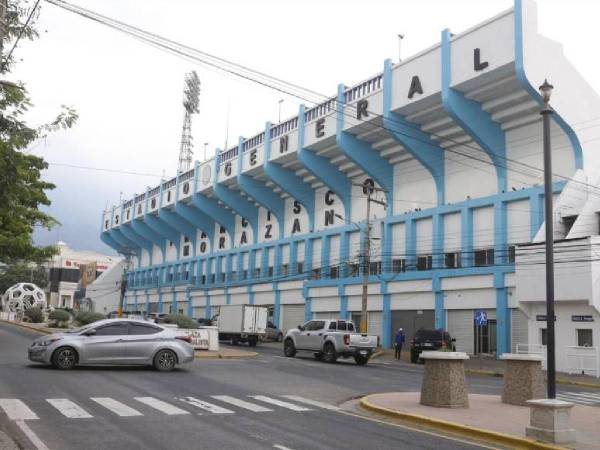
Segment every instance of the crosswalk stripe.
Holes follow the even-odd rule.
[[[211,397],[226,403],[231,404],[235,406],[255,412],[269,412],[274,410],[261,406],[226,395],[218,395],[216,396],[211,396]]]
[[[561,400],[582,404],[588,405],[592,405],[597,404],[595,401],[591,400],[587,400],[583,398],[567,395],[561,394],[557,394],[557,398]]]
[[[303,411],[311,411],[311,409],[301,406],[296,405],[291,403],[279,400],[264,396],[260,395],[256,395],[252,396],[249,396],[255,399],[263,402],[268,403],[281,407],[300,412]]]
[[[176,415],[191,414],[187,411],[182,409],[161,400],[157,399],[153,397],[134,397],[134,399],[140,402],[164,413],[168,415]]]
[[[194,397],[184,397],[179,399],[184,402],[202,409],[214,414],[234,414],[235,412],[231,410],[222,407],[208,402],[203,401]]]
[[[91,400],[97,403],[113,412],[118,415],[122,417],[138,416],[142,416],[143,414],[136,410],[118,401],[108,397],[92,397]]]
[[[71,401],[67,399],[47,399],[45,400],[54,407],[62,414],[66,417],[71,418],[92,418],[93,416],[91,415],[78,405]]]
[[[38,417],[25,403],[18,399],[0,399],[0,408],[5,412],[9,419],[14,420],[27,420],[38,419]]]
[[[317,407],[321,408],[336,411],[340,409],[333,405],[317,401],[299,396],[293,395],[283,395],[284,398],[298,402]]]
[[[592,393],[586,392],[565,392],[563,394],[586,398],[592,400],[600,402],[600,395]]]

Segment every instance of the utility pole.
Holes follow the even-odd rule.
[[[124,269],[121,275],[120,286],[120,296],[118,310],[118,317],[121,318],[123,314],[124,300],[125,294],[127,290],[127,279],[126,275],[129,268],[130,267],[131,255],[127,255]]]
[[[367,195],[366,222],[363,244],[363,266],[362,289],[361,315],[360,322],[360,333],[368,333],[367,307],[368,295],[368,287],[370,271],[370,260],[371,256],[370,252],[371,236],[371,224],[370,220],[371,202],[379,204],[386,208],[387,204],[384,202],[371,197],[375,191],[382,192],[386,192],[383,189],[375,187],[373,180],[368,179],[362,184],[354,184],[362,187],[364,195]]]
[[[549,104],[553,86],[546,79],[539,88],[544,104],[543,108],[540,113],[543,118],[543,143],[544,177],[545,237],[546,269],[546,311],[547,333],[547,396],[550,400],[556,398],[555,346],[555,323],[554,300],[554,273],[553,236],[553,202],[552,179],[552,164],[550,122],[550,117],[553,111]]]

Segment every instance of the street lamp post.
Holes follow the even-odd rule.
[[[553,243],[553,205],[552,172],[551,138],[550,131],[550,117],[553,111],[549,104],[553,86],[546,79],[539,88],[544,104],[540,113],[543,118],[543,145],[544,175],[545,237],[546,269],[546,311],[547,333],[547,397],[550,399],[556,399],[555,351],[555,323],[554,300],[554,266]]]

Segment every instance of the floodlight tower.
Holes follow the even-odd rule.
[[[193,148],[191,130],[191,115],[199,112],[200,81],[196,72],[194,71],[185,74],[184,81],[184,94],[183,99],[184,113],[184,117],[181,142],[178,167],[178,172],[183,172],[189,170],[192,165]]]

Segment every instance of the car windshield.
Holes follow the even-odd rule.
[[[419,330],[416,335],[417,340],[418,339],[429,340],[441,340],[441,334],[439,330]]]

